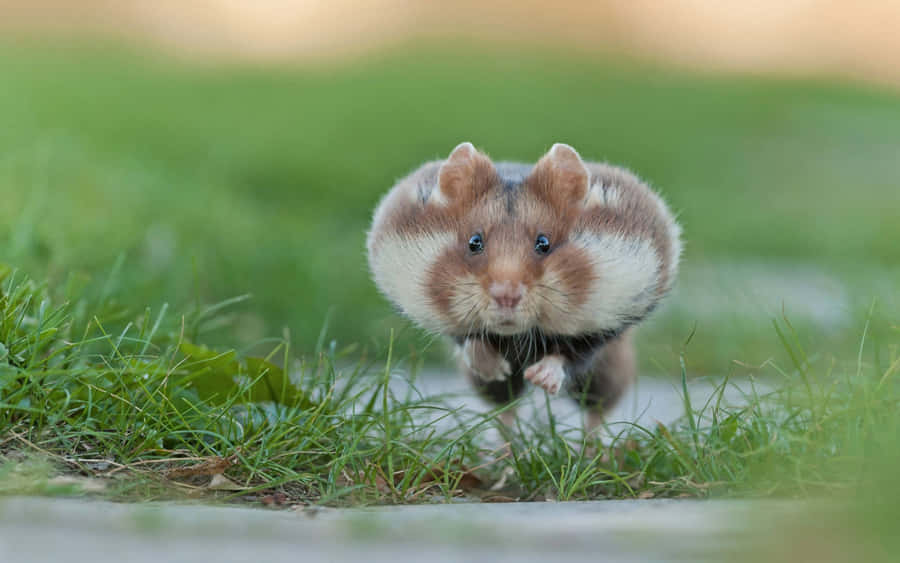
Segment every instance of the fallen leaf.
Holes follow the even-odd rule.
[[[457,485],[460,490],[469,491],[482,488],[483,482],[474,472],[460,463],[460,459],[449,462],[451,466],[457,466],[459,470],[451,470],[448,472],[443,465],[438,465],[430,469],[424,479],[423,477],[422,483],[428,483],[438,481],[444,478],[448,473],[451,479],[457,478],[457,471],[461,473],[458,477],[458,481]]]
[[[246,487],[242,486],[230,480],[223,473],[219,473],[212,476],[212,478],[206,488],[212,490],[239,491],[248,489]]]
[[[643,491],[638,495],[637,499],[650,499],[655,497],[655,493],[654,493],[650,491]]]
[[[517,499],[503,495],[491,495],[480,498],[483,503],[504,503],[517,502]]]
[[[508,478],[515,475],[515,471],[513,467],[509,466],[503,469],[500,479],[496,483],[490,487],[489,491],[498,491],[504,488],[506,485]]]
[[[459,488],[465,491],[471,491],[475,489],[481,488],[482,483],[481,479],[477,477],[473,472],[466,471],[462,476],[458,484]]]
[[[261,497],[260,500],[261,503],[267,506],[280,506],[288,504],[288,499],[287,495],[282,492],[277,492]]]
[[[170,479],[179,479],[187,477],[211,475],[209,476],[214,476],[223,472],[234,464],[237,456],[233,455],[226,458],[218,457],[214,457],[200,463],[191,466],[174,468],[167,471],[164,475]]]

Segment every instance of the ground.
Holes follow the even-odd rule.
[[[678,561],[741,556],[753,549],[753,537],[745,530],[757,510],[764,509],[773,519],[801,511],[799,506],[781,502],[678,502],[668,501],[561,503],[426,506],[360,510],[305,509],[286,513],[243,509],[177,505],[134,506],[95,502],[10,498],[0,502],[0,557],[38,563],[65,560],[100,563],[119,562],[125,553],[130,563],[155,563],[163,559],[174,563],[211,560],[223,563],[245,561],[370,561],[374,563],[393,561],[544,561],[562,556],[571,561]]]

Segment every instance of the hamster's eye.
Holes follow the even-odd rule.
[[[550,250],[550,242],[547,236],[543,235],[539,235],[535,242],[535,251],[541,254],[547,254]]]
[[[470,237],[468,242],[469,250],[473,253],[477,254],[483,252],[484,246],[483,239],[481,235],[476,233]]]

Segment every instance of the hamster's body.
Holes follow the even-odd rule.
[[[613,405],[635,376],[635,362],[630,340],[631,328],[649,314],[674,284],[681,248],[679,228],[664,202],[629,171],[604,164],[583,162],[573,148],[557,143],[537,164],[495,163],[468,143],[463,143],[444,161],[428,162],[396,185],[377,206],[367,243],[370,267],[379,289],[407,316],[427,330],[452,337],[459,347],[462,369],[484,395],[502,404],[521,393],[527,380],[554,394],[563,388],[596,413]]]

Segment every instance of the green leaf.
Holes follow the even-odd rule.
[[[180,348],[187,360],[186,367],[189,371],[188,375],[179,383],[195,390],[201,399],[223,404],[231,394],[239,388],[238,376],[241,370],[234,351],[219,353],[201,345],[197,345],[187,342],[182,342]]]
[[[733,414],[728,417],[718,426],[718,430],[721,440],[726,444],[731,442],[738,429],[738,416]]]
[[[264,359],[251,357],[246,359],[247,371],[250,380],[255,382],[250,390],[251,401],[255,402],[270,401],[280,404],[305,408],[312,408],[314,405],[300,388],[290,381],[289,375],[281,368]]]
[[[293,383],[283,369],[262,358],[247,358],[242,362],[238,360],[234,351],[217,352],[201,345],[185,342],[181,343],[181,351],[187,359],[185,366],[188,372],[180,383],[195,390],[201,399],[223,405],[234,393],[243,391],[251,402],[272,402],[293,407],[310,408],[315,406],[301,389]]]

